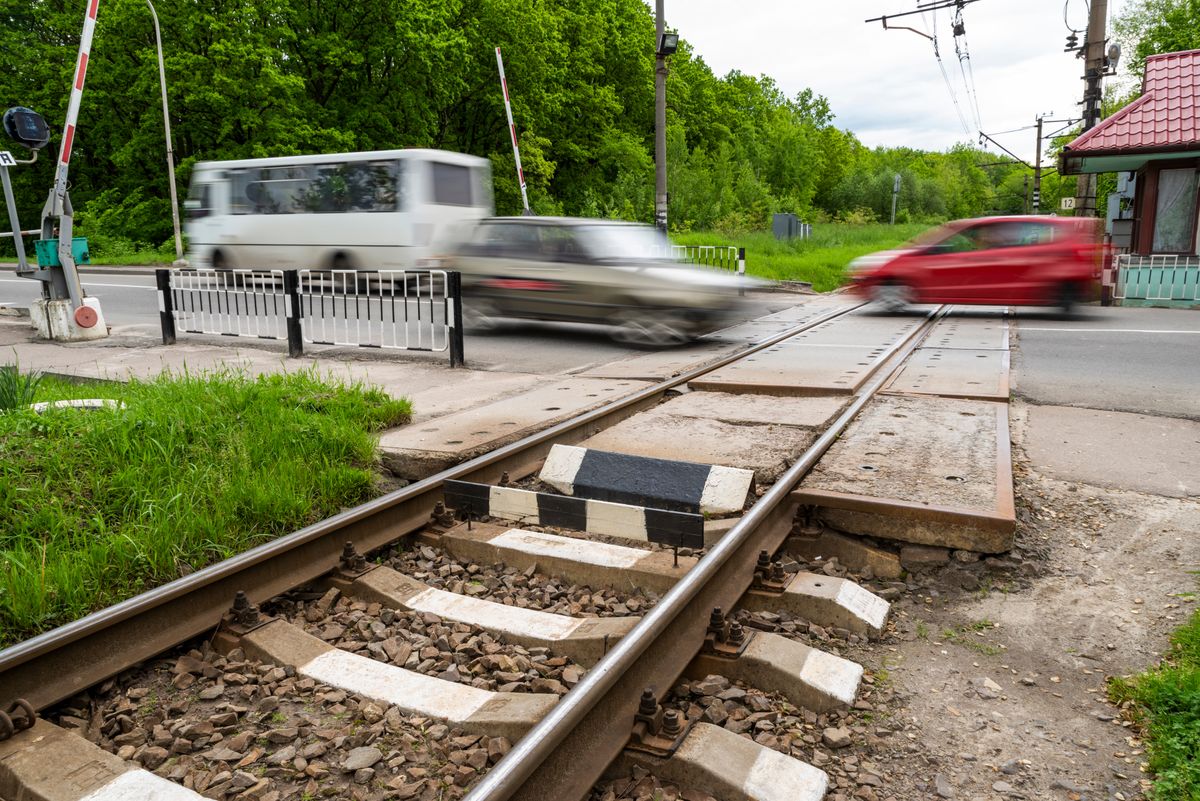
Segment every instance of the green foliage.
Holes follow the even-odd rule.
[[[1128,72],[1141,79],[1146,58],[1151,55],[1200,48],[1200,0],[1132,0],[1114,21],[1114,29],[1125,50],[1124,59]]]
[[[113,397],[125,404],[121,410],[53,410],[40,416],[28,410],[0,414],[0,647],[9,644],[210,564],[369,499],[375,493],[375,432],[408,421],[411,405],[372,388],[324,382],[313,371],[252,379],[236,374],[165,376],[148,383],[74,385],[46,379],[38,387],[38,398]]]
[[[1200,610],[1194,612],[1190,620],[1173,634],[1170,652],[1159,665],[1136,677],[1110,680],[1109,695],[1117,703],[1129,703],[1136,720],[1143,726],[1146,738],[1149,765],[1156,778],[1150,797],[1154,801],[1194,801],[1200,797]]]
[[[196,161],[308,153],[417,147],[445,148],[491,158],[498,213],[517,213],[521,203],[493,52],[503,50],[530,197],[534,211],[651,220],[653,213],[654,21],[643,0],[386,0],[349,4],[334,0],[203,0],[190,4],[164,4],[160,11],[178,182],[185,187]],[[766,230],[773,212],[790,211],[811,222],[839,219],[854,222],[889,219],[893,175],[903,178],[898,218],[912,223],[978,215],[999,207],[1001,175],[977,166],[995,157],[964,146],[936,154],[905,148],[866,149],[850,132],[838,129],[830,102],[807,89],[788,97],[770,77],[731,72],[718,77],[686,41],[671,61],[667,87],[670,218],[675,231],[710,230],[732,233]],[[79,235],[90,236],[95,260],[170,260],[172,235],[154,35],[149,13],[142,0],[110,0],[100,11],[70,170]],[[0,71],[0,98],[41,110],[57,133],[61,128],[81,25],[81,7],[59,2],[14,5],[0,30],[3,52],[21,53],[20,68]],[[13,171],[25,226],[33,227],[53,176],[54,158]]]

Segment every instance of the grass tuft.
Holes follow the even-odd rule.
[[[1108,688],[1110,699],[1123,706],[1142,728],[1146,740],[1149,767],[1156,779],[1148,797],[1154,801],[1193,801],[1200,798],[1200,609],[1172,635],[1170,651],[1160,664],[1137,676],[1111,679]]]
[[[29,406],[36,398],[38,387],[43,377],[41,373],[21,373],[16,365],[0,365],[0,413],[15,410]]]
[[[411,404],[365,386],[329,383],[310,371],[250,378],[237,373],[169,375],[147,382],[78,385],[47,378],[37,384],[36,400],[110,396],[123,402],[124,409],[96,411],[54,410],[42,415],[20,409],[0,415],[0,646],[9,645],[368,500],[376,493],[377,432],[409,421]]]

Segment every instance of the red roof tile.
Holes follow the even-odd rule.
[[[1073,155],[1085,155],[1089,153],[1200,148],[1200,49],[1151,56],[1146,59],[1142,96],[1066,146],[1066,151]]]

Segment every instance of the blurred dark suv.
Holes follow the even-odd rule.
[[[1100,238],[1100,221],[1092,218],[1073,218],[1014,216],[954,221],[932,230],[900,248],[864,256],[849,263],[853,291],[894,310],[911,303],[940,303],[1059,306],[1068,311],[1077,304],[1095,298],[1106,249]]]
[[[464,322],[467,329],[488,330],[504,318],[583,322],[611,325],[614,339],[634,345],[659,346],[678,344],[721,326],[739,305],[739,289],[762,285],[757,281],[718,270],[682,264],[674,258],[667,238],[648,225],[609,220],[543,217],[497,217],[483,220],[471,229],[443,262],[445,267],[462,272]]]

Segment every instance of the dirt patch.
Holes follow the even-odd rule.
[[[943,567],[908,575],[907,590],[895,601],[891,631],[882,644],[848,650],[895,695],[887,706],[860,714],[862,724],[886,725],[895,735],[876,739],[864,738],[834,753],[836,760],[869,759],[879,766],[886,780],[882,788],[837,790],[830,798],[927,799],[1105,799],[1124,801],[1143,797],[1149,782],[1141,771],[1145,756],[1136,732],[1104,698],[1107,677],[1132,673],[1154,663],[1166,646],[1168,633],[1190,615],[1200,554],[1195,533],[1200,527],[1200,504],[1192,501],[1104,489],[1049,479],[1030,470],[1021,453],[1022,426],[1017,426],[1016,460],[1017,537],[1012,553],[979,560],[966,553]]]

